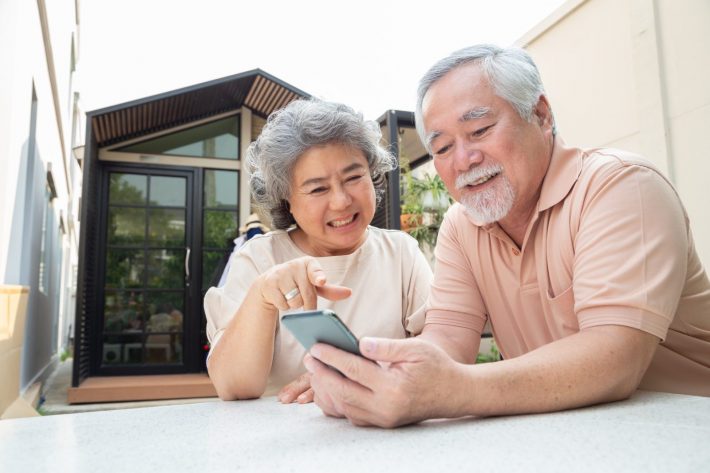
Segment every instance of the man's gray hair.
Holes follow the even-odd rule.
[[[488,44],[480,44],[461,49],[440,60],[429,69],[419,82],[415,115],[416,128],[422,142],[428,148],[424,130],[422,109],[424,97],[432,85],[442,78],[450,71],[465,64],[478,63],[489,82],[497,96],[505,100],[516,110],[520,117],[529,122],[533,120],[533,112],[540,96],[544,94],[544,88],[537,68],[531,57],[525,50],[516,47],[504,48]]]
[[[296,223],[291,214],[288,202],[291,192],[291,179],[294,166],[299,157],[312,147],[330,144],[339,144],[351,146],[362,151],[368,163],[370,175],[375,186],[377,203],[381,200],[384,190],[385,174],[397,166],[397,159],[380,145],[381,131],[377,123],[364,120],[362,116],[346,105],[315,99],[294,101],[284,108],[271,114],[258,139],[249,146],[246,157],[247,167],[251,174],[250,183],[252,199],[263,215],[270,217],[272,229],[285,229]]]

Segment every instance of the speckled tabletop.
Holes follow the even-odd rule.
[[[216,402],[85,413],[0,421],[0,472],[219,472],[223,471],[330,472],[464,471],[501,472],[693,472],[710,471],[710,398],[643,392],[638,392],[628,401],[558,413],[481,419],[473,418],[433,421],[394,430],[355,427],[343,420],[324,417],[315,405],[280,405],[274,398],[237,402]]]

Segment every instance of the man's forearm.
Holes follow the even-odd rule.
[[[544,412],[561,410],[627,398],[635,391],[650,362],[658,342],[656,337],[634,329],[618,326],[604,326],[593,328],[551,343],[520,357],[499,362],[463,367],[465,373],[464,378],[455,391],[456,395],[451,401],[457,408],[460,415],[477,415],[484,416]]]
[[[476,361],[476,357],[480,346],[480,334],[470,330],[466,330],[459,327],[436,324],[425,325],[423,332],[417,338],[433,343],[446,352],[451,358],[460,363],[468,364],[472,364]]]

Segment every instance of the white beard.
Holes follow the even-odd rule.
[[[501,174],[495,178],[498,182],[484,190],[472,192],[463,192],[460,201],[465,208],[468,214],[473,218],[475,222],[482,225],[486,225],[500,220],[506,216],[512,208],[515,198],[515,193],[510,182],[505,175]],[[490,171],[473,170],[466,174],[458,177],[456,183],[457,187],[462,188],[469,182],[473,182],[486,173]],[[502,169],[496,169],[497,172],[502,172]]]

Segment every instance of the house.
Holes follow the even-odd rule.
[[[202,299],[213,281],[217,264],[251,212],[248,179],[242,161],[249,144],[257,137],[269,114],[295,100],[310,95],[265,72],[258,69],[87,113],[83,170],[82,218],[73,378],[69,402],[84,402],[206,396],[215,394],[204,372],[207,343]],[[140,386],[132,390],[127,384],[138,379]],[[157,384],[146,388],[151,379]]]

